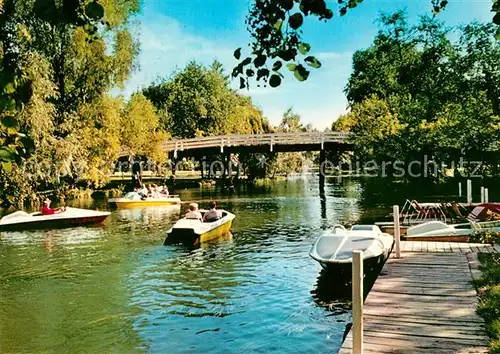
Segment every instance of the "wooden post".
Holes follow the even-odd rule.
[[[472,182],[469,178],[467,181],[467,203],[472,203]]]
[[[394,230],[395,246],[396,254],[396,258],[400,259],[400,225],[399,206],[394,204],[393,209]]]
[[[363,260],[363,252],[359,250],[354,250],[352,254],[353,263],[352,261],[352,328],[353,334],[352,338],[353,344],[353,354],[363,354],[363,302],[364,298],[363,281],[364,277]]]
[[[320,159],[319,164],[320,162],[319,181],[320,197],[323,198],[325,197],[325,174],[326,172],[324,168],[324,165],[326,161],[326,151],[321,149],[320,154]]]
[[[484,201],[485,193],[485,189],[482,185],[481,187],[481,193],[480,191],[481,195],[481,196],[480,200],[481,198],[481,203],[482,203],[486,202]]]
[[[460,181],[458,184],[459,193],[459,197],[462,197],[462,184]]]
[[[484,191],[484,203],[488,203],[489,201],[489,193],[488,188],[485,188]]]

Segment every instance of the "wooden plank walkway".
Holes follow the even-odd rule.
[[[490,245],[462,243],[436,242],[408,242],[401,242],[402,258],[396,260],[394,250],[364,302],[364,352],[369,353],[487,353],[488,339],[484,331],[484,320],[476,314],[477,295],[472,283],[472,279],[468,256],[477,252],[500,252],[500,247],[495,248]],[[352,330],[346,338],[339,353],[352,353]]]

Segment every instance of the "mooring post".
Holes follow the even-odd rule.
[[[319,181],[320,197],[324,198],[325,196],[325,174],[326,172],[324,167],[326,160],[326,151],[321,149],[320,154],[320,159],[319,164],[320,162]]]
[[[363,252],[359,250],[354,250],[352,254],[353,263],[352,261],[352,328],[353,334],[352,338],[353,344],[353,354],[363,354],[363,304],[364,296],[363,281],[364,277],[363,260]]]
[[[394,231],[395,244],[396,254],[396,258],[400,259],[400,222],[399,207],[398,205],[394,205],[393,207],[393,211]]]
[[[467,181],[467,203],[472,203],[472,182],[469,178]]]
[[[485,188],[484,191],[484,203],[488,203],[489,201],[489,193],[488,188]]]
[[[481,188],[481,203],[485,203],[485,189],[482,185]]]
[[[462,183],[460,182],[458,183],[459,197],[462,197]]]

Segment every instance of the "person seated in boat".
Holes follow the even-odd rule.
[[[215,201],[211,201],[210,203],[210,207],[209,211],[206,212],[203,218],[203,221],[206,222],[211,222],[216,221],[222,218],[222,213],[221,211],[216,209],[217,206]]]
[[[52,215],[58,213],[62,213],[66,211],[65,207],[57,208],[50,208],[51,200],[47,198],[46,198],[43,203],[43,206],[41,212],[42,215]]]
[[[197,203],[191,203],[189,206],[189,210],[186,215],[186,219],[196,219],[202,221],[202,214],[199,212]]]
[[[140,188],[138,192],[138,193],[141,199],[141,200],[145,200],[146,199],[148,195],[148,191],[145,185],[146,184],[142,184],[141,190]]]
[[[147,197],[153,197],[153,190],[151,184],[148,184],[147,187]]]
[[[158,186],[159,185],[154,184],[153,187],[153,192],[152,194],[153,198],[161,198],[162,196],[162,195]]]
[[[166,185],[163,185],[161,192],[161,194],[166,195],[164,196],[169,196],[169,191]]]

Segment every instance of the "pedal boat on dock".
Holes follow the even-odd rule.
[[[332,271],[338,271],[347,275],[351,274],[352,260],[352,251],[359,250],[363,251],[363,257],[364,263],[369,263],[374,266],[382,264],[387,258],[392,249],[394,240],[392,236],[382,232],[378,226],[374,225],[353,225],[349,230],[340,225],[335,225],[333,229],[326,232],[317,239],[311,249],[309,254],[314,260],[318,261],[325,270]]]
[[[195,245],[219,239],[230,231],[235,215],[225,210],[221,210],[222,214],[221,218],[215,221],[209,222],[203,222],[199,220],[183,218],[177,221],[175,225],[167,232],[167,236],[163,245],[181,243],[191,245]],[[200,210],[201,214],[203,215],[208,210]]]
[[[108,199],[108,203],[113,203],[119,208],[131,208],[152,206],[173,205],[180,204],[181,200],[178,195],[171,195],[159,197],[149,197],[142,200],[138,193],[132,192],[128,192],[124,197],[118,198],[112,198]]]
[[[50,229],[72,227],[93,224],[101,224],[110,214],[110,212],[97,211],[93,210],[74,208],[68,208],[64,212],[48,215],[43,215],[39,212],[29,213],[22,211],[18,211],[3,217],[0,221],[0,231],[17,231],[29,229]]]
[[[478,231],[487,231],[496,232],[500,231],[500,205],[495,203],[487,203],[476,206],[467,217],[467,223],[453,224],[447,224],[441,221],[430,221],[417,225],[407,228],[406,239],[409,240],[446,241],[467,242],[469,236]]]

